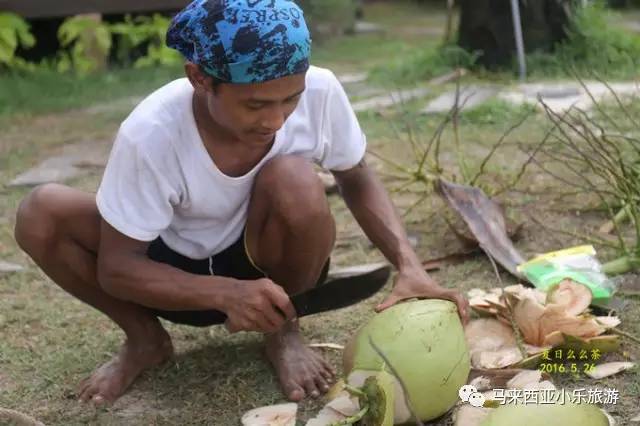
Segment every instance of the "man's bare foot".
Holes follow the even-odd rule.
[[[319,355],[306,345],[295,323],[287,326],[281,331],[275,334],[266,336],[266,353],[278,376],[283,391],[290,401],[300,401],[307,396],[316,397],[327,392],[334,378],[335,372],[327,362]]]
[[[111,360],[100,367],[89,377],[81,382],[79,394],[81,401],[86,402],[90,401],[98,406],[112,403],[119,398],[140,374],[144,370],[161,364],[173,355],[173,348],[170,337],[166,331],[161,327],[139,339],[127,339],[118,353]]]

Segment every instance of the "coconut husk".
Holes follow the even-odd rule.
[[[511,389],[524,389],[528,386],[534,383],[536,384],[540,382],[542,378],[542,372],[538,370],[523,370],[507,382],[506,388]]]
[[[454,417],[454,426],[479,426],[489,413],[491,409],[486,408],[482,407],[474,407],[470,405],[463,405],[456,409],[453,415]]]
[[[244,414],[241,419],[242,426],[262,426],[266,425],[273,426],[295,426],[298,406],[296,403],[288,403],[284,404],[281,404],[257,408],[249,411]]]
[[[600,364],[594,368],[590,370],[585,372],[585,374],[594,379],[599,379],[611,376],[627,370],[631,369],[635,367],[635,363],[629,362],[612,362],[608,363]]]
[[[515,305],[513,311],[514,320],[520,331],[525,342],[530,344],[543,346],[544,344],[540,323],[541,319],[545,313],[545,307],[539,303],[532,297],[526,297]]]
[[[591,303],[592,299],[592,294],[589,288],[570,279],[565,279],[547,293],[547,304],[552,304],[562,306],[567,314],[576,316],[587,310]]]
[[[479,369],[473,368],[470,373],[468,383],[476,387],[480,392],[492,389],[504,389],[509,388],[508,383],[523,373],[531,372],[531,370],[515,368],[499,369]],[[551,381],[551,377],[548,373],[537,370],[533,370],[534,374],[536,372],[540,373],[538,381],[543,380]]]
[[[621,320],[616,316],[597,316],[595,318],[598,323],[604,327],[608,329],[614,328],[621,324]]]
[[[306,426],[330,426],[338,422],[345,420],[348,417],[343,415],[328,407],[323,407],[325,408],[321,409],[317,416],[309,420],[306,424]]]
[[[465,329],[465,337],[469,347],[472,365],[477,368],[481,368],[490,369],[507,367],[521,360],[522,356],[517,346],[513,329],[506,325],[495,319],[478,319],[468,323]]]
[[[578,316],[574,316],[567,313],[564,306],[556,305],[551,304],[545,307],[544,313],[540,319],[540,328],[541,336],[547,336],[555,331],[559,331],[565,334],[585,338],[598,336],[605,332],[606,328],[597,322],[594,317]],[[545,345],[544,338],[541,342],[528,342],[534,344],[540,344]]]

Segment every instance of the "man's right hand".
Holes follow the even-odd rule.
[[[225,324],[229,332],[233,333],[241,331],[255,331],[265,333],[275,333],[287,322],[296,318],[296,313],[289,297],[283,288],[267,278],[247,281],[243,280],[236,281],[225,297],[224,311],[228,318]]]

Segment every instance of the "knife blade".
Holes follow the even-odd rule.
[[[291,297],[292,303],[297,313],[298,317],[311,315],[323,312],[339,309],[353,305],[370,297],[377,293],[386,283],[389,278],[392,268],[388,265],[384,265],[367,272],[351,276],[336,278],[303,293]]]

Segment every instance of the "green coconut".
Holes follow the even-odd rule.
[[[538,426],[547,426],[555,424],[565,426],[610,426],[610,421],[606,414],[595,405],[587,404],[575,404],[571,403],[561,404],[556,403],[554,404],[536,404],[502,405],[498,408],[494,410],[482,421],[481,426],[511,426],[515,425]]]
[[[362,387],[368,377],[380,371],[386,371],[392,374],[395,389],[394,424],[400,424],[410,421],[413,413],[425,421],[434,419],[446,413],[459,399],[458,390],[466,383],[470,370],[470,359],[462,325],[454,303],[437,299],[428,299],[398,304],[376,315],[357,332],[345,351],[344,365],[349,384]],[[396,373],[402,383],[395,379]]]

